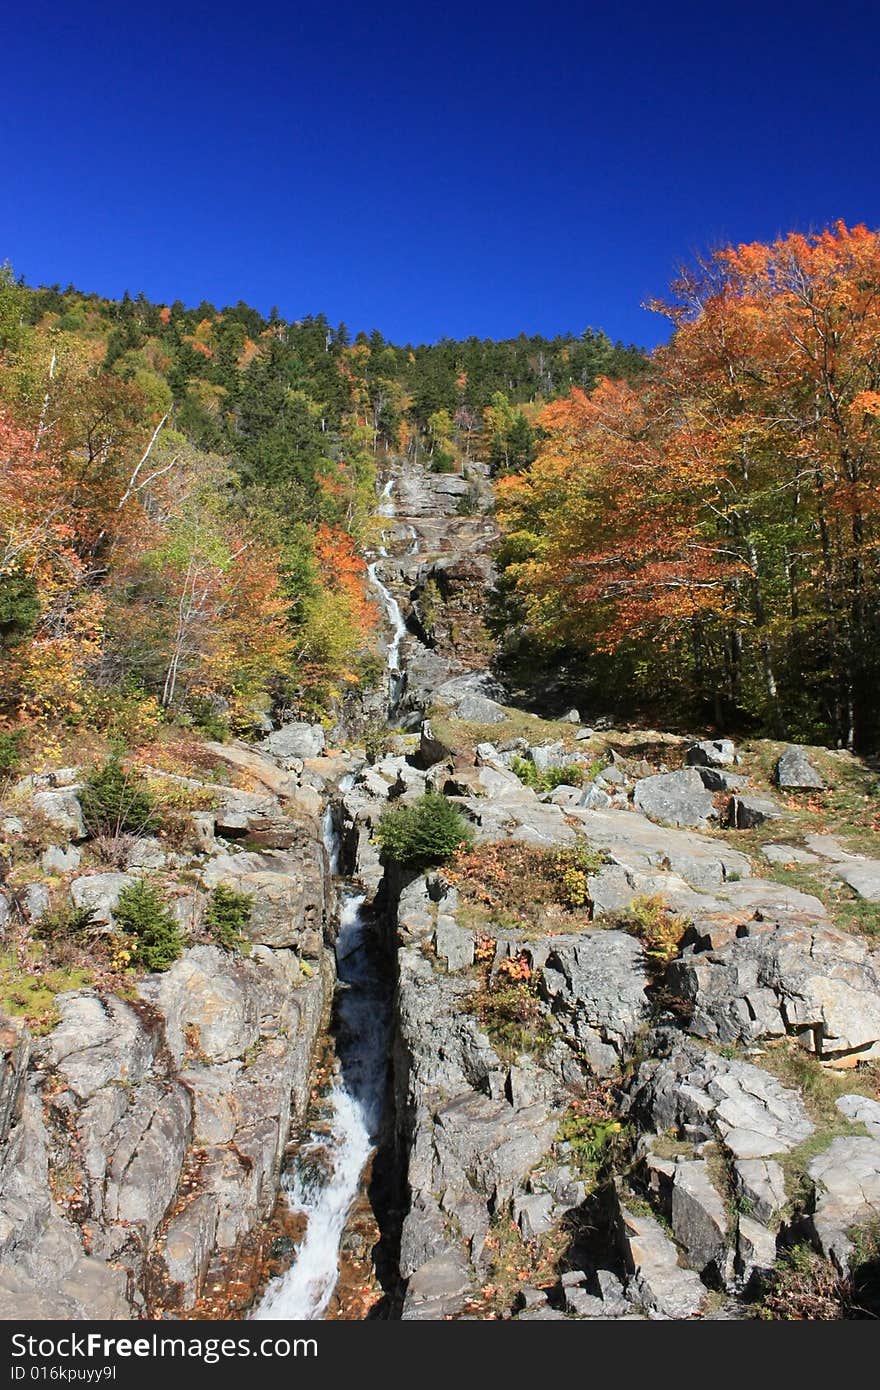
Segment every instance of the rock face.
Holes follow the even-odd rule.
[[[691,1031],[722,1043],[745,1042],[793,1033],[804,1046],[824,1061],[846,1065],[880,1056],[880,965],[875,954],[859,938],[822,923],[793,923],[764,929],[759,926],[712,952],[688,951],[669,969],[668,986],[693,1006]]]
[[[724,1058],[691,1040],[675,1039],[668,1058],[648,1061],[640,1068],[627,1108],[646,1127],[659,1134],[670,1129],[694,1140],[719,1142],[734,1160],[767,1158],[790,1151],[811,1135],[814,1129],[800,1096],[754,1065]]]
[[[586,931],[575,937],[558,936],[552,939],[542,973],[542,987],[550,1001],[554,1017],[562,1022],[564,1034],[578,1046],[594,1071],[601,1075],[612,1071],[628,1056],[635,1038],[648,1013],[648,1001],[645,991],[649,981],[641,946],[635,938],[621,931]]]
[[[253,894],[250,954],[240,956],[206,944],[190,947],[164,974],[145,977],[131,1000],[88,989],[56,996],[59,1022],[45,1037],[31,1041],[23,1028],[0,1023],[0,1315],[11,1318],[113,1318],[141,1316],[151,1298],[179,1310],[192,1307],[219,1252],[230,1251],[270,1212],[276,1200],[278,1172],[293,1115],[301,1118],[310,1094],[312,1062],[334,979],[323,936],[329,908],[326,853],[291,773],[246,750],[241,756],[259,772],[263,792],[224,788],[205,817],[201,871],[205,889],[226,882]],[[135,873],[82,873],[70,883],[71,901],[110,925],[121,892]],[[36,790],[35,811],[75,839],[82,833],[74,787]],[[196,925],[206,895],[173,880],[164,883],[187,933]],[[215,837],[218,832],[278,837],[285,848],[243,853]],[[163,872],[172,858],[161,843],[140,842],[137,876]],[[81,863],[79,849],[47,851],[46,871],[74,873]],[[283,781],[284,808],[266,783],[276,776]]]

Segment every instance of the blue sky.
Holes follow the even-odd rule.
[[[143,289],[151,299],[275,304],[288,319],[320,311],[354,329],[377,327],[396,341],[604,328],[613,336],[650,345],[665,335],[664,323],[639,306],[664,291],[678,264],[715,245],[818,228],[837,218],[880,226],[878,9],[870,4],[717,4],[433,3],[224,3],[32,3],[5,24],[0,102],[0,255],[32,283],[69,282],[113,296]]]

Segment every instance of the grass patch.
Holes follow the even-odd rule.
[[[30,961],[34,968],[33,973],[23,972],[13,952],[0,954],[0,1010],[11,1016],[23,1019],[35,1036],[43,1036],[55,1027],[60,1018],[56,1002],[57,994],[90,987],[93,977],[91,971],[81,966],[43,968],[41,957],[32,951]]]

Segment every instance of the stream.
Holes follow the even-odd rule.
[[[255,1320],[319,1320],[325,1315],[338,1281],[340,1246],[348,1217],[359,1190],[361,1178],[378,1142],[387,1088],[391,1018],[390,987],[377,959],[379,953],[365,894],[345,885],[341,890],[338,933],[335,948],[337,976],[334,1016],[336,1065],[331,1087],[321,1106],[321,1122],[300,1149],[293,1166],[281,1181],[291,1212],[306,1217],[305,1235],[290,1269],[270,1281],[262,1300],[250,1315]],[[389,676],[389,717],[396,712],[406,679],[400,670],[400,645],[406,629],[398,602],[376,573],[379,562],[388,553],[381,545],[378,558],[367,566],[370,579],[380,596],[393,631],[386,656]],[[332,808],[328,806],[322,825],[331,873],[339,873],[339,843]],[[395,516],[391,479],[383,489],[379,515]]]

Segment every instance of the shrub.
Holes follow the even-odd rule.
[[[34,934],[37,939],[54,943],[70,942],[79,946],[84,945],[95,930],[95,917],[94,910],[90,908],[78,908],[66,904],[44,914],[34,928]]]
[[[208,696],[190,696],[186,708],[194,727],[211,739],[216,742],[223,742],[230,736],[229,720]]]
[[[13,775],[21,764],[20,734],[0,731],[0,778]]]
[[[473,832],[458,810],[440,793],[429,791],[411,806],[402,806],[388,810],[383,814],[375,832],[376,840],[388,858],[397,863],[410,867],[424,867],[441,864],[449,860],[461,846],[473,844]]]
[[[243,941],[243,930],[250,917],[253,901],[252,896],[221,884],[212,890],[205,913],[204,925],[215,941],[226,950],[240,949]]]
[[[122,889],[114,914],[118,926],[132,942],[131,961],[153,971],[164,971],[181,955],[183,943],[179,927],[162,896],[142,878]]]
[[[489,979],[473,999],[474,1011],[501,1060],[512,1061],[521,1053],[531,1053],[540,1057],[552,1043],[554,1036],[552,1024],[541,1004],[536,982],[532,977],[512,978],[508,972],[500,972]]]
[[[103,766],[91,770],[79,795],[86,826],[92,835],[118,836],[125,833],[141,834],[155,828],[158,820],[153,799],[141,778],[135,773],[126,768],[115,754]]]
[[[644,895],[635,897],[629,907],[621,917],[620,926],[640,938],[648,955],[664,964],[675,958],[679,951],[681,942],[688,925],[685,919],[674,914],[659,895]]]
[[[542,773],[530,759],[514,758],[511,769],[522,782],[537,792],[549,792],[561,785],[580,786],[583,779],[584,769],[579,765],[551,766]]]

